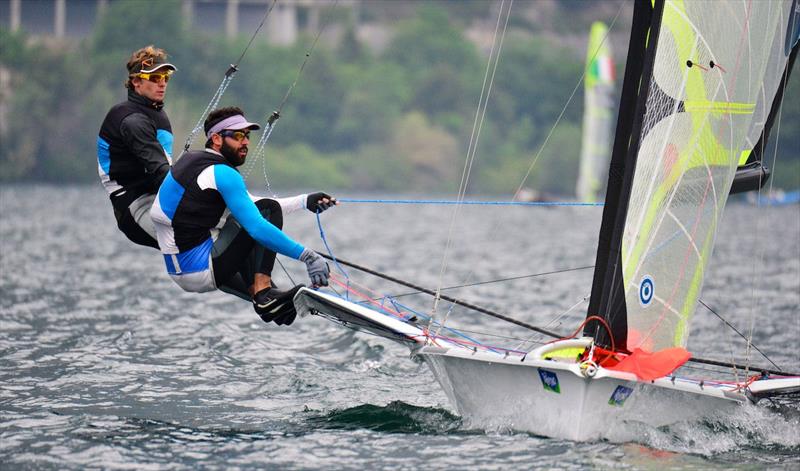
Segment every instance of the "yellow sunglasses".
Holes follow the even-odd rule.
[[[154,83],[159,83],[163,80],[165,83],[169,81],[172,71],[162,73],[139,73],[137,76],[142,79],[147,80]]]
[[[222,130],[219,134],[224,137],[231,137],[237,141],[241,141],[248,137],[249,140],[250,131],[244,131]]]

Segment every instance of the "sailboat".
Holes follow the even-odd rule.
[[[579,173],[576,185],[576,196],[579,202],[597,202],[602,196],[604,174],[607,169],[611,146],[611,137],[614,105],[613,101],[615,73],[611,47],[607,40],[608,28],[603,22],[592,23],[589,37],[584,84],[584,109],[581,153],[580,158]]]
[[[299,313],[321,315],[350,327],[377,334],[409,346],[413,354],[426,362],[458,413],[469,423],[507,427],[552,437],[585,440],[607,437],[615,430],[636,422],[657,426],[737,411],[765,397],[800,394],[800,377],[776,371],[743,376],[736,380],[684,377],[675,374],[692,356],[685,348],[724,206],[742,160],[766,138],[785,78],[797,54],[800,31],[800,3],[796,0],[694,1],[686,0],[636,1],[635,6],[588,311],[579,337],[557,339],[527,352],[481,343],[450,329],[443,333],[413,314],[369,298],[361,302],[305,288],[294,299]]]

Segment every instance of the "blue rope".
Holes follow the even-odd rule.
[[[604,206],[604,203],[578,202],[538,202],[504,201],[464,201],[440,200],[423,200],[381,199],[365,199],[343,198],[337,198],[338,202],[357,203],[397,204],[421,204],[456,205],[460,204],[467,205],[488,205],[511,206],[588,206],[599,207]]]
[[[319,210],[315,212],[321,239],[329,255],[333,261],[337,269],[343,274],[347,281],[348,289],[350,284],[350,278],[348,274],[342,267],[338,262],[329,245],[326,238],[324,230],[321,223],[320,214]],[[346,290],[346,299],[349,300],[349,290]]]

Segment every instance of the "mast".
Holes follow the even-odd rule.
[[[618,294],[622,287],[621,240],[624,227],[635,165],[645,101],[652,71],[661,15],[663,11],[663,0],[656,0],[654,5],[648,1],[635,1],[632,25],[613,149],[609,168],[608,183],[598,244],[593,282],[587,316],[599,316],[607,321],[618,349],[625,349],[627,337],[627,320],[624,297]],[[611,348],[611,340],[606,331],[597,324],[589,322],[584,329],[584,336],[594,336],[597,344],[606,348]]]

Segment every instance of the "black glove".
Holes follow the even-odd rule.
[[[322,212],[331,207],[337,204],[336,199],[327,194],[323,192],[317,192],[308,195],[306,205],[307,209],[313,213]]]

